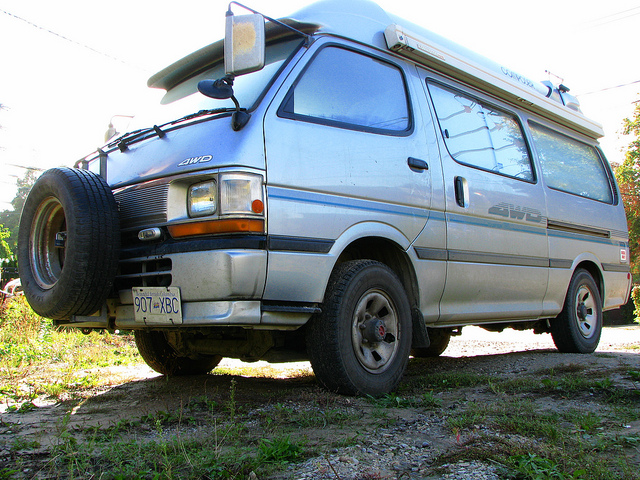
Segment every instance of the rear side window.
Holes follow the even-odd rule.
[[[482,103],[476,99],[433,83],[428,83],[428,87],[447,148],[450,154],[457,162],[504,175],[532,182],[534,177],[529,154],[520,125],[514,116]]]
[[[547,185],[551,188],[573,194],[608,203],[613,203],[613,196],[610,179],[602,159],[595,148],[545,127],[529,122],[538,155],[543,176]]]
[[[387,62],[346,49],[335,47],[326,47],[319,51],[288,94],[278,112],[279,116],[367,131],[398,134],[409,131],[411,126],[409,104],[403,76],[399,68]]]

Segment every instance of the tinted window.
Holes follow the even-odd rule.
[[[434,84],[429,84],[428,87],[447,148],[452,157],[458,162],[505,175],[529,181],[534,179],[528,151],[521,128],[515,117],[484,104],[473,98]]]
[[[321,50],[312,61],[287,97],[279,113],[283,116],[305,117],[307,121],[318,121],[322,123],[337,123],[363,127],[368,130],[406,131],[410,128],[408,103],[402,74],[398,68],[385,62],[341,48],[328,47]]]
[[[555,189],[612,204],[613,198],[610,180],[602,160],[595,148],[542,126],[530,123],[535,145],[537,150],[544,179],[548,186]]]

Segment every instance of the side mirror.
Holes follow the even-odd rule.
[[[260,70],[264,67],[265,57],[265,21],[262,15],[256,14],[235,16],[228,13],[226,19],[226,24],[224,44],[224,61],[226,74],[236,76]]]

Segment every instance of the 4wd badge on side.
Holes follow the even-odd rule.
[[[184,160],[177,165],[178,167],[191,165],[199,163],[205,163],[210,161],[214,158],[213,157],[212,155],[205,155],[201,156],[188,158]]]

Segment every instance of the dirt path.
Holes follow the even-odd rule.
[[[84,401],[67,401],[60,403],[53,400],[40,399],[34,403],[41,408],[18,416],[3,413],[2,422],[20,421],[20,435],[36,438],[44,446],[55,440],[64,419],[67,427],[110,426],[120,421],[154,414],[159,411],[173,411],[188,403],[189,399],[229,388],[229,376],[204,376],[166,379],[143,364],[131,366],[99,369],[100,374],[110,377],[111,386],[95,393]],[[430,366],[440,371],[452,369],[487,374],[497,373],[508,374],[551,368],[558,365],[586,362],[606,368],[615,368],[622,362],[640,368],[640,326],[605,328],[597,353],[618,353],[614,356],[559,354],[555,349],[550,335],[535,335],[528,331],[521,332],[510,330],[500,333],[488,332],[478,327],[466,327],[461,336],[454,337],[442,357],[428,362]],[[257,374],[265,374],[262,378],[240,377],[238,398],[242,400],[243,390],[250,391],[253,398],[259,392],[289,390],[293,393],[302,386],[306,389],[313,383],[311,367],[308,362],[269,365],[265,362],[250,364],[225,358],[218,369],[241,369],[245,367],[254,373],[259,365],[264,372],[257,370]],[[407,377],[415,375],[410,368]],[[288,380],[292,375],[299,380]],[[85,373],[96,373],[95,369]],[[634,345],[638,350],[630,350]]]
[[[261,411],[280,405],[291,405],[292,411],[302,411],[322,405],[331,405],[352,413],[355,419],[376,412],[364,400],[347,398],[322,392],[315,384],[309,363],[301,363],[267,366],[257,372],[252,365],[226,359],[218,368],[234,373],[168,379],[157,374],[144,365],[100,369],[100,375],[109,376],[111,386],[92,392],[86,399],[57,402],[41,399],[36,401],[37,409],[21,414],[3,412],[0,418],[0,468],[8,465],[11,458],[15,458],[16,438],[39,445],[27,454],[34,458],[45,457],[61,440],[62,432],[85,432],[90,427],[107,428],[146,416],[177,414],[184,411],[197,399],[227,399],[232,388],[239,406],[243,406],[246,418],[261,417]],[[436,372],[465,372],[507,380],[545,370],[562,369],[572,365],[584,365],[578,375],[589,375],[593,372],[610,372],[610,382],[630,389],[639,388],[623,372],[630,370],[640,370],[640,326],[605,328],[596,355],[561,354],[556,351],[550,336],[510,330],[502,333],[492,333],[473,327],[464,328],[462,336],[454,337],[444,355],[437,359],[411,359],[402,387],[418,384],[424,375]],[[392,468],[420,468],[461,441],[446,430],[444,417],[428,413],[422,408],[394,410],[396,428],[376,428],[376,438],[367,439],[366,446],[354,453],[353,448],[335,454],[337,458],[352,458],[355,462],[344,461],[342,467],[356,471],[365,460],[371,468],[393,478]],[[454,409],[462,402],[493,401],[496,392],[469,389],[458,391],[454,389],[439,395],[441,409]],[[311,444],[320,446],[348,434],[316,427],[307,428],[303,433]],[[403,463],[389,461],[383,468],[379,463],[395,451],[393,445],[404,445],[416,454]],[[577,408],[597,408],[596,404],[561,398],[549,402],[548,408]],[[303,465],[291,478],[324,478],[304,473],[319,471],[317,462]],[[640,435],[640,420],[624,426],[629,435]],[[368,430],[365,421],[353,420],[355,429]],[[244,376],[243,368],[249,368],[251,376],[264,373],[264,377]],[[154,431],[148,429],[136,435],[153,435]],[[339,478],[353,478],[344,472]]]

